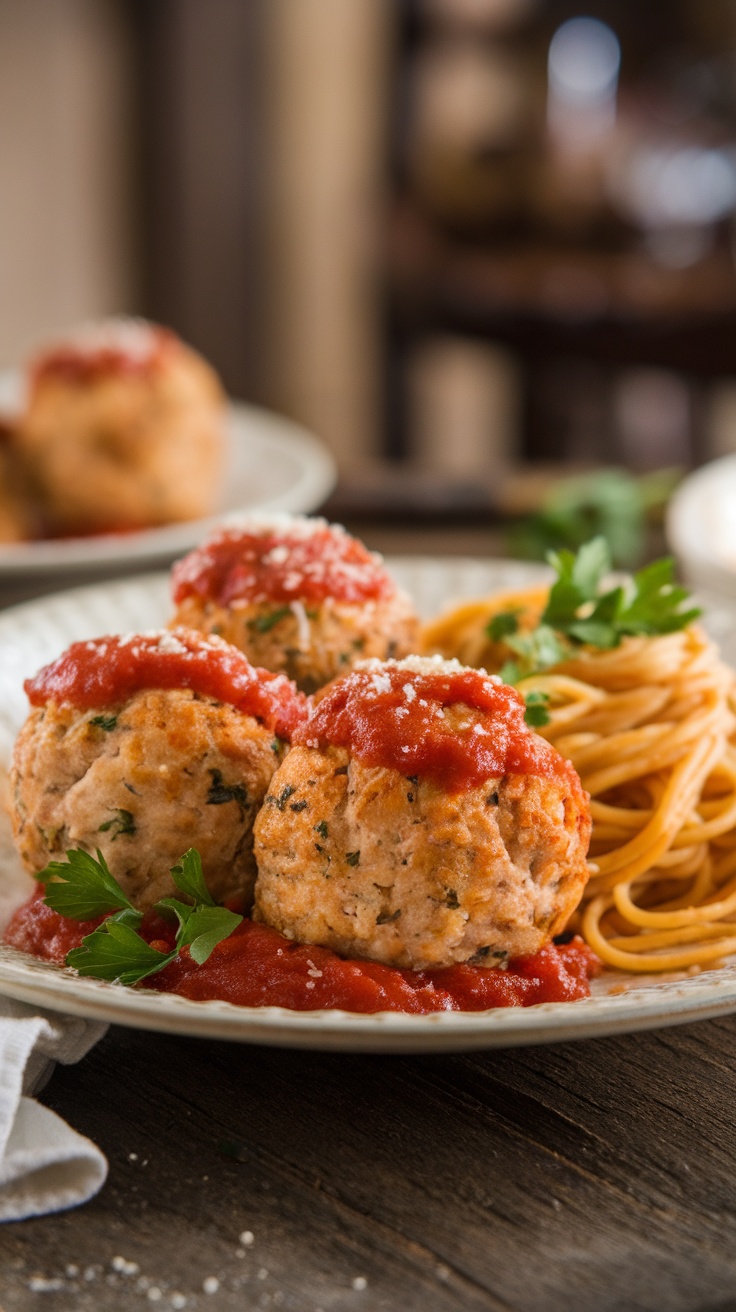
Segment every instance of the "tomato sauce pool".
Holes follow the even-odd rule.
[[[225,606],[235,602],[255,603],[274,602],[288,604],[293,601],[317,604],[329,598],[339,602],[357,604],[394,595],[396,589],[381,560],[339,526],[316,520],[295,520],[285,527],[250,529],[234,528],[219,530],[175,566],[172,573],[172,595],[176,605],[191,597]]]
[[[194,963],[186,946],[175,960],[139,987],[178,994],[197,1001],[220,1000],[247,1007],[279,1006],[296,1011],[338,1009],[360,1013],[387,1011],[420,1014],[442,1011],[479,1011],[497,1007],[528,1006],[544,1002],[573,1001],[589,996],[589,980],[600,972],[600,962],[579,937],[559,946],[550,944],[534,955],[513,960],[505,970],[459,965],[439,970],[413,972],[366,961],[345,960],[326,948],[294,944],[272,929],[245,919],[231,936],[216,946],[205,964]],[[101,921],[72,922],[45,906],[41,887],[14,915],[4,936],[7,944],[49,961],[61,962]],[[173,928],[150,913],[143,922],[143,936],[162,951],[173,943]]]

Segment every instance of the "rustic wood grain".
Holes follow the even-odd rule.
[[[561,1046],[446,1057],[399,1058],[287,1052],[113,1030],[79,1067],[57,1070],[41,1098],[102,1146],[110,1161],[110,1177],[102,1193],[86,1207],[60,1216],[6,1226],[0,1232],[0,1301],[6,1312],[107,1312],[154,1306],[220,1309],[266,1308],[418,1312],[723,1312],[736,1309],[736,1017],[666,1031]],[[134,1275],[114,1271],[114,1257],[138,1264]],[[220,1281],[215,1293],[203,1291],[207,1277]],[[246,1229],[254,1234],[252,1245],[238,1241]]]

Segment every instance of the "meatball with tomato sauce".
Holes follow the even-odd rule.
[[[410,600],[394,583],[380,559],[341,527],[317,518],[281,516],[270,520],[253,519],[219,529],[173,568],[173,599],[177,608],[174,623],[221,636],[244,652],[257,665],[289,675],[305,693],[312,693],[362,659],[404,656],[416,647],[419,625]]]
[[[169,870],[190,846],[199,849],[209,890],[218,902],[236,895],[246,906],[250,904],[255,876],[252,824],[293,729],[304,715],[304,699],[284,677],[253,668],[244,656],[223,642],[180,630],[79,642],[24,685],[33,709],[16,742],[11,771],[14,837],[22,859],[32,875],[73,847],[102,852],[112,873],[140,910],[175,892]]]
[[[220,486],[225,450],[225,398],[217,376],[205,360],[166,329],[141,320],[113,319],[83,326],[39,356],[30,368],[27,410],[18,430],[18,448],[29,476],[33,481],[48,533],[64,535],[132,529],[197,518],[213,512]]]
[[[580,898],[588,876],[586,856],[590,833],[588,799],[572,766],[525,724],[523,698],[494,676],[437,658],[414,657],[400,662],[367,662],[325,689],[273,779],[254,829],[258,872],[254,916],[297,942],[318,944],[345,955],[412,969],[438,968],[464,962],[490,967],[536,952],[561,931]]]

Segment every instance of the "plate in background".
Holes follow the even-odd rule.
[[[241,1008],[222,1002],[202,1002],[80,978],[65,969],[37,961],[10,948],[0,947],[0,992],[37,1006],[150,1030],[302,1048],[387,1052],[438,1052],[556,1042],[654,1028],[711,1017],[736,1010],[736,967],[725,966],[678,982],[610,976],[593,982],[594,996],[586,1000],[475,1013],[449,1012],[420,1017],[391,1013],[358,1015],[340,1011],[294,1012],[280,1008]],[[167,576],[163,574],[72,590],[0,613],[0,763],[7,763],[13,739],[27,711],[21,682],[41,664],[54,657],[70,642],[108,632],[160,626],[169,615]],[[425,618],[454,601],[493,591],[528,586],[550,574],[543,567],[512,562],[409,559],[390,562],[393,574],[413,595]],[[0,920],[26,897],[32,882],[22,873],[5,828],[0,837]]]
[[[301,426],[266,410],[239,402],[229,402],[226,422],[228,445],[220,502],[214,516],[136,532],[0,545],[0,580],[40,574],[49,575],[77,570],[90,571],[118,566],[140,566],[169,561],[193,548],[222,517],[245,510],[264,512],[309,512],[318,508],[335,487],[337,475],[335,461],[324,444]],[[18,374],[0,374],[0,409],[16,410]]]

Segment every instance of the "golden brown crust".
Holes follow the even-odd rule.
[[[232,708],[184,690],[140,692],[116,711],[94,712],[50,705],[32,712],[17,738],[11,772],[14,838],[27,869],[33,874],[74,846],[93,853],[99,846],[113,874],[135,904],[142,909],[175,892],[168,870],[190,846],[198,847],[209,889],[218,902],[235,893],[251,897],[255,874],[252,841],[252,824],[283,749],[262,725]]]
[[[394,966],[422,969],[469,961],[490,966],[537,951],[562,928],[578,902],[588,876],[586,858],[590,817],[563,783],[532,776],[511,775],[466,792],[449,795],[427,780],[407,779],[396,771],[362,765],[342,749],[293,747],[274,777],[254,830],[258,872],[254,915],[297,941],[324,945],[346,956],[373,959]]]
[[[304,692],[313,693],[338,675],[347,673],[358,661],[373,657],[380,659],[405,656],[415,649],[420,624],[408,596],[398,591],[391,598],[357,603],[339,602],[330,598],[320,603],[237,603],[228,607],[191,597],[180,603],[172,623],[209,634],[217,634],[243,651],[254,665],[273,671],[286,673]]]

